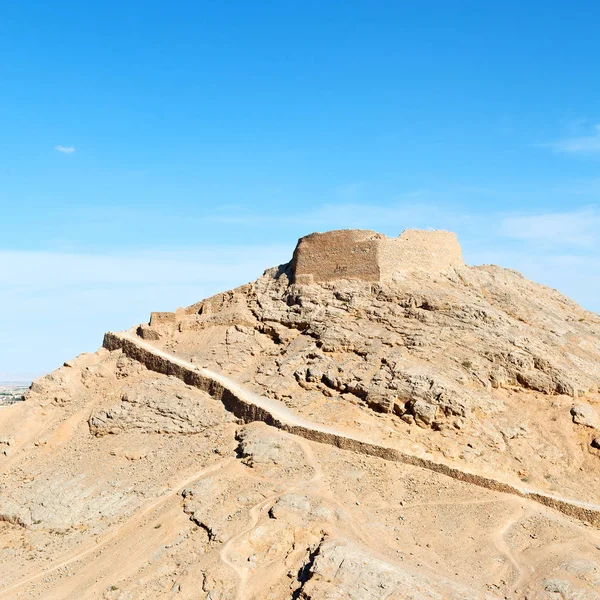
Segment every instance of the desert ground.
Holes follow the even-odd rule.
[[[600,599],[600,417],[600,318],[559,294],[498,266],[465,266],[452,238],[421,233],[402,238],[402,260],[388,253],[397,246],[378,234],[360,232],[335,238],[336,258],[327,251],[332,238],[302,239],[292,263],[268,270],[255,282],[170,313],[153,313],[149,323],[108,335],[98,352],[80,355],[31,385],[25,400],[0,409],[0,598],[113,599],[179,598],[221,600],[374,600],[459,598]],[[355,248],[366,249],[354,263]]]

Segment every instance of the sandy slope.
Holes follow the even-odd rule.
[[[289,266],[268,271],[257,281],[170,314],[153,317],[151,324],[112,337],[98,353],[82,355],[34,384],[25,402],[0,409],[0,598],[135,600],[153,598],[229,600],[378,600],[459,598],[600,599],[600,532],[594,525],[599,502],[600,451],[591,443],[599,435],[600,321],[566,298],[500,267],[466,267],[460,262],[441,273],[412,272],[387,283],[344,280],[292,285]]]

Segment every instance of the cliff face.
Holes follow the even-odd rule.
[[[453,233],[408,231],[394,239],[369,231],[339,231],[302,237],[290,264],[268,270],[259,280],[170,313],[153,313],[150,322],[121,334],[107,334],[102,350],[75,359],[33,385],[26,402],[0,409],[0,467],[3,471],[0,506],[0,597],[67,598],[334,599],[448,598],[599,597],[598,536],[600,453],[600,318],[556,292],[497,266],[467,267]]]

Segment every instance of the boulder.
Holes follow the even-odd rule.
[[[438,407],[423,400],[416,400],[410,404],[411,411],[415,419],[416,424],[421,427],[430,427],[436,418]]]
[[[570,410],[574,423],[582,425],[596,429],[600,429],[600,418],[597,412],[592,406],[585,404],[576,404]]]

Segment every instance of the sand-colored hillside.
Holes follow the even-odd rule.
[[[451,244],[447,234],[420,232],[402,236],[397,256],[389,253],[398,243],[374,233],[334,234],[335,252],[328,252],[328,237],[301,243],[292,264],[269,270],[255,282],[171,313],[154,313],[150,323],[110,337],[97,353],[79,357],[34,384],[25,401],[0,410],[0,598],[70,598],[143,599],[147,598],[357,600],[415,598],[600,598],[600,533],[595,515],[600,515],[600,319],[559,294],[498,266],[468,267],[460,259],[440,260],[440,242]],[[353,277],[352,253],[356,250],[361,277]],[[344,271],[336,269],[343,237]],[[308,259],[297,258],[302,246],[310,252]]]

